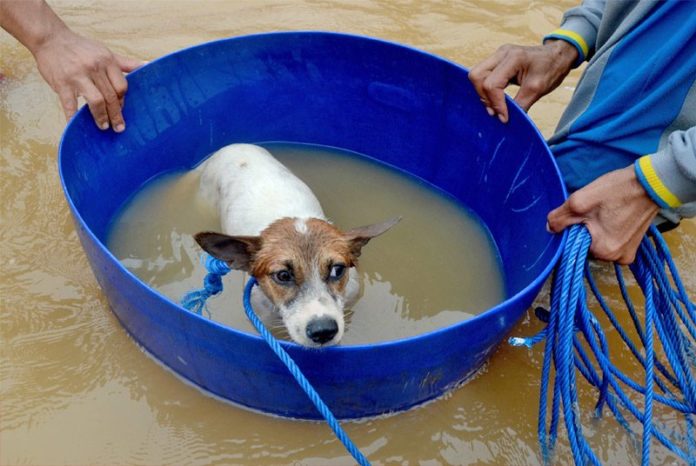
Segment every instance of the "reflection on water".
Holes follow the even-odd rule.
[[[251,413],[210,398],[182,382],[142,353],[113,317],[91,273],[76,236],[61,190],[54,157],[64,121],[57,100],[34,69],[31,56],[4,33],[0,33],[0,174],[0,265],[0,463],[44,465],[280,464],[327,465],[353,464],[350,458],[325,424],[289,421]],[[195,1],[107,2],[103,0],[56,0],[51,2],[66,21],[80,32],[101,39],[119,52],[150,59],[179,48],[226,36],[273,30],[337,30],[377,36],[431,51],[469,66],[484,58],[503,42],[537,43],[540,36],[556,27],[563,10],[575,2],[503,0],[486,2],[257,0],[253,2]],[[536,442],[536,409],[541,349],[515,349],[503,344],[479,377],[442,399],[394,417],[345,424],[349,435],[375,464],[539,464]],[[599,422],[591,420],[592,393],[582,385],[583,425],[605,464],[637,464],[640,455],[631,438],[610,418]],[[696,224],[691,220],[667,237],[691,296],[696,294]],[[566,85],[535,106],[530,114],[545,135],[549,135],[579,75],[576,70]],[[512,332],[528,336],[540,327],[532,318],[526,318]],[[654,446],[653,464],[672,464],[673,460],[658,444]],[[670,412],[658,411],[658,420],[673,426],[677,419]],[[609,288],[609,269],[599,267],[604,290]],[[558,449],[562,465],[569,452],[565,444]],[[612,334],[611,348],[622,348]],[[630,370],[628,354],[622,364]],[[612,303],[621,298],[613,291]]]

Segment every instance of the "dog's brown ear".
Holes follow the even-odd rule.
[[[360,256],[362,247],[368,243],[371,239],[384,233],[396,224],[400,222],[401,217],[396,217],[381,223],[373,224],[360,227],[354,228],[344,233],[346,239],[350,242],[351,248],[351,252],[355,258]]]
[[[200,232],[193,236],[201,248],[215,258],[225,261],[232,269],[240,270],[248,272],[253,255],[259,250],[261,241],[259,237],[251,236],[229,236],[224,234],[213,232]]]

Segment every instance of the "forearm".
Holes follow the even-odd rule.
[[[551,56],[559,71],[557,73],[565,77],[571,70],[579,58],[579,53],[575,47],[567,41],[551,38],[546,40],[545,39],[543,46],[551,51]]]
[[[70,31],[63,21],[51,10],[44,0],[0,0],[0,26],[13,36],[34,54],[42,45],[55,36]]]

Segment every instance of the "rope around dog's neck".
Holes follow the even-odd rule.
[[[561,407],[573,457],[576,464],[601,464],[583,434],[576,385],[576,369],[592,385],[598,388],[599,396],[595,409],[599,417],[605,404],[627,431],[632,432],[623,414],[626,410],[642,424],[642,465],[647,466],[650,461],[650,444],[653,437],[690,465],[696,465],[696,442],[694,438],[694,423],[696,419],[696,385],[694,378],[696,367],[696,315],[694,304],[689,300],[666,244],[654,226],[641,244],[637,258],[631,269],[645,297],[644,325],[641,324],[627,290],[620,266],[615,265],[615,271],[622,295],[644,349],[644,355],[636,348],[601,295],[590,272],[587,259],[591,238],[585,226],[570,227],[566,246],[553,277],[550,312],[537,308],[537,316],[549,323],[544,330],[531,338],[511,338],[510,343],[516,346],[524,345],[529,347],[546,339],[540,390],[538,435],[544,461],[548,464],[556,444],[559,419]],[[611,361],[605,333],[587,304],[585,279],[606,316],[640,365],[644,367],[644,384],[640,385],[619,370]],[[655,401],[682,413],[685,419],[686,436],[668,435],[652,420]],[[550,426],[546,423],[551,364],[555,365]],[[655,339],[661,344],[667,361],[662,363],[655,354]],[[630,398],[630,393],[644,396],[642,412]],[[586,350],[588,346],[596,364],[592,362]]]
[[[253,288],[257,283],[256,279],[251,277],[245,286],[243,302],[246,315],[257,330],[262,336],[268,345],[288,369],[297,382],[327,422],[336,436],[343,444],[359,465],[366,466],[370,464],[366,458],[349,438],[345,431],[341,427],[339,422],[301,371],[294,361],[266,328],[258,317],[254,312],[250,302],[251,292]]]
[[[251,293],[253,288],[257,283],[256,279],[251,277],[244,288],[243,302],[245,313],[250,321],[271,349],[289,370],[291,374],[326,421],[336,436],[360,466],[369,466],[369,462],[351,440],[341,426],[339,422],[294,361],[282,347],[276,338],[269,332],[253,310],[251,303]],[[205,265],[208,272],[204,280],[204,287],[198,290],[194,290],[186,294],[181,302],[183,307],[200,315],[204,312],[210,317],[206,302],[208,298],[221,292],[223,288],[222,283],[222,276],[226,275],[231,270],[225,262],[208,255],[205,260]]]

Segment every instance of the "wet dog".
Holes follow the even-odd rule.
[[[220,149],[202,164],[199,196],[219,212],[223,233],[202,232],[195,235],[196,242],[209,254],[228,263],[231,268],[248,272],[257,279],[262,293],[255,292],[252,296],[254,306],[278,311],[292,340],[304,346],[313,347],[327,346],[339,342],[344,332],[344,308],[351,305],[357,297],[359,286],[355,267],[363,246],[398,222],[398,218],[381,223],[341,231],[327,220],[317,199],[307,185],[262,147],[246,144],[233,144]]]

